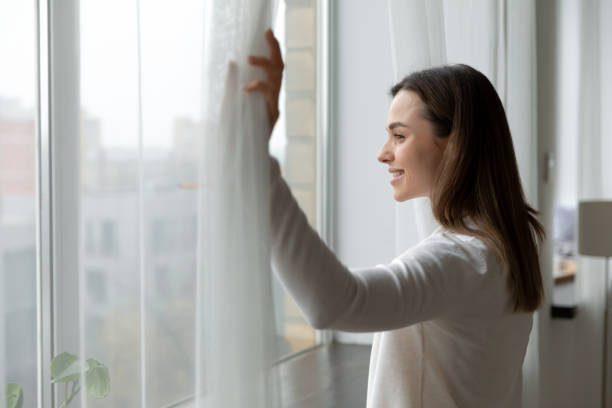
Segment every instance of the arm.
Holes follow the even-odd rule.
[[[454,313],[460,310],[465,312],[483,297],[472,296],[494,276],[481,273],[486,270],[485,259],[479,254],[455,244],[447,238],[436,238],[430,239],[407,251],[389,264],[350,270],[341,263],[310,226],[304,214],[281,176],[278,161],[271,156],[271,246],[273,267],[279,279],[295,300],[309,323],[315,328],[362,332],[392,330],[418,322]]]
[[[279,279],[295,300],[310,324],[316,328],[328,328],[358,332],[391,330],[425,320],[454,313],[497,313],[498,308],[490,307],[504,298],[499,274],[487,273],[486,263],[479,252],[449,237],[426,240],[386,265],[350,270],[338,260],[310,226],[282,177],[277,159],[270,158],[271,193],[271,241],[272,261]],[[278,117],[278,96],[284,67],[279,44],[269,29],[265,35],[270,47],[270,58],[249,56],[249,63],[261,67],[267,74],[267,81],[251,81],[243,88],[248,92],[256,91],[262,93],[268,105],[268,117],[271,129]]]

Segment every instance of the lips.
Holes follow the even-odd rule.
[[[390,182],[392,185],[400,181],[404,175],[404,173],[405,172],[401,171],[401,174],[393,176]]]

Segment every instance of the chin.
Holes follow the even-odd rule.
[[[395,201],[399,202],[403,202],[415,197],[408,194],[395,193],[394,196]]]
[[[400,202],[408,201],[408,200],[419,197],[424,196],[426,196],[426,194],[422,194],[409,192],[396,192],[395,191],[394,196],[395,201]]]

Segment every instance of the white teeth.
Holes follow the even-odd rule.
[[[394,172],[391,174],[395,177],[397,177],[403,174],[403,172],[399,171],[401,172]]]

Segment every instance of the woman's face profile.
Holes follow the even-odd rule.
[[[391,177],[395,200],[399,202],[405,201],[416,197],[429,196],[434,176],[441,159],[448,138],[435,137],[431,123],[422,116],[424,106],[419,96],[415,92],[407,90],[401,90],[394,97],[388,112],[387,127],[388,138],[382,147],[377,157],[379,161],[388,165]]]

